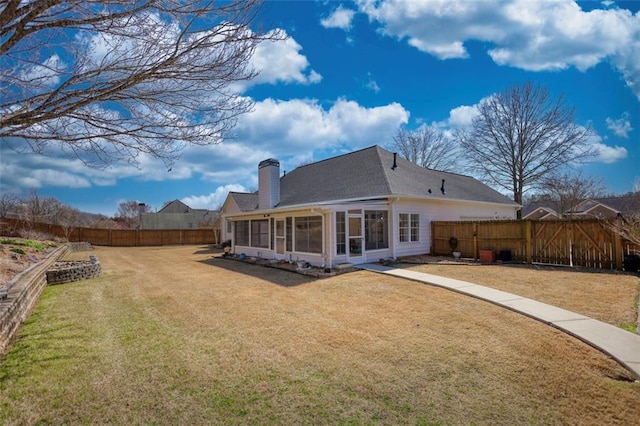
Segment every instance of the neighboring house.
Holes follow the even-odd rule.
[[[156,213],[141,213],[141,229],[146,230],[176,229],[215,228],[219,217],[219,212],[205,209],[193,209],[179,200],[175,200],[168,203],[160,210]]]
[[[554,208],[554,201],[539,202],[539,201],[526,205],[523,210],[523,219],[536,220],[555,220],[563,218],[580,219],[603,219],[621,217],[625,217],[636,214],[640,211],[640,193],[632,193],[624,195],[608,197],[594,198],[587,199],[580,202],[572,209],[567,210],[562,214],[558,214]]]
[[[283,260],[304,260],[314,265],[332,267],[343,262],[356,264],[401,256],[429,253],[431,242],[431,220],[477,220],[514,219],[520,206],[499,193],[471,177],[423,168],[377,146],[373,146],[359,151],[302,166],[280,178],[279,161],[272,159],[264,160],[259,165],[259,188],[257,193],[229,193],[222,207],[223,227],[223,239],[230,239],[234,253]]]
[[[549,202],[541,201],[537,201],[535,202],[529,203],[524,206],[523,207],[522,219],[531,220],[557,220],[562,218],[553,207],[554,202],[548,201]]]

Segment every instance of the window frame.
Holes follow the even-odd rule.
[[[234,231],[233,236],[235,245],[248,247],[250,243],[250,220],[243,220],[239,221],[234,221]],[[244,235],[240,235],[241,231]],[[243,237],[243,239],[239,238],[239,236]]]
[[[384,250],[389,248],[389,221],[388,217],[389,215],[387,210],[364,210],[364,240],[365,250],[369,251],[378,250]]]
[[[294,234],[294,251],[297,252],[315,254],[323,254],[323,216],[300,216],[294,218],[293,222]],[[313,238],[319,236],[319,241]]]
[[[420,213],[412,213],[404,212],[398,214],[398,239],[399,243],[415,243],[420,242]]]
[[[346,212],[342,211],[337,211],[339,212],[335,212],[336,236],[336,243],[335,245],[336,255],[346,255],[346,246],[347,248],[346,239]]]

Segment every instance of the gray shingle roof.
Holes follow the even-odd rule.
[[[230,192],[229,194],[234,200],[242,212],[252,211],[258,209],[258,192],[250,193]]]
[[[516,206],[517,204],[493,189],[471,177],[458,174],[427,169],[402,158],[398,155],[396,161],[397,167],[392,169],[394,154],[376,145],[365,149],[302,166],[280,178],[280,202],[277,207],[285,207],[342,200],[365,199],[398,196],[435,199],[440,200],[462,200],[506,204]],[[250,211],[258,208],[258,193],[230,193],[242,211]],[[440,192],[444,181],[444,192]]]
[[[394,196],[400,196],[424,198],[464,200],[517,205],[513,201],[473,178],[468,176],[428,169],[415,164],[398,156],[396,161],[397,167],[392,170],[393,160],[392,153],[376,145],[362,150],[299,167],[281,179],[281,196],[280,207],[336,200]],[[445,193],[441,192],[443,178]]]

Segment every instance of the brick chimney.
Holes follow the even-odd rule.
[[[259,169],[258,184],[259,208],[260,210],[273,208],[280,202],[280,164],[278,160],[270,158],[260,162],[258,168]]]

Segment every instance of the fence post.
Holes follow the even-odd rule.
[[[533,254],[532,227],[532,223],[529,219],[525,223],[525,237],[526,241],[525,245],[526,255],[526,263],[531,264],[533,263]]]
[[[612,229],[611,230],[613,237],[613,253],[612,253],[614,264],[616,269],[621,270],[623,267],[623,257],[624,255],[622,243],[622,237],[619,233]],[[620,222],[622,218],[617,218],[614,220]]]
[[[478,235],[477,237],[478,230],[478,226],[477,222],[473,222],[473,254],[474,260],[478,260],[479,259],[478,252]]]
[[[430,221],[430,229],[431,235],[430,233],[431,238],[430,253],[432,255],[434,255],[435,239],[435,226],[434,221]]]

